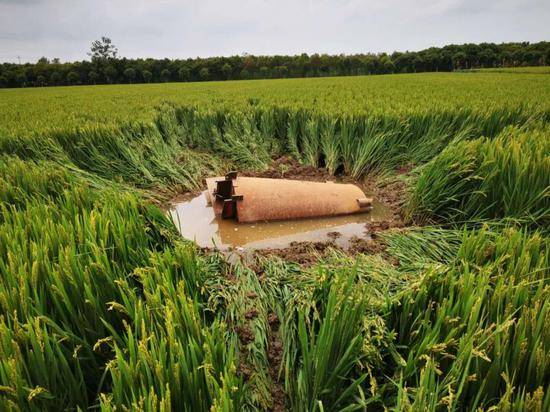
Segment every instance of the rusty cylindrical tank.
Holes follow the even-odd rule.
[[[372,206],[372,199],[366,197],[360,188],[352,184],[329,183],[280,179],[245,177],[237,177],[236,172],[231,172],[224,178],[219,177],[207,179],[207,201],[214,209],[216,216],[224,218],[234,218],[241,222],[248,222],[282,220],[342,215],[371,211]]]

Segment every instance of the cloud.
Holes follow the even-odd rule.
[[[467,0],[204,0],[117,0],[0,0],[0,61],[15,61],[18,55],[25,61],[35,61],[43,55],[68,60],[84,60],[91,42],[103,35],[110,36],[124,57],[187,57],[240,54],[244,52],[259,54],[297,54],[302,52],[341,53],[416,50],[435,45],[469,42],[536,41],[550,39],[550,7],[543,0],[502,0],[498,2]]]
[[[0,0],[0,5],[5,4],[13,4],[23,6],[37,4],[42,2],[46,0]]]

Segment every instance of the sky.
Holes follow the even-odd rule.
[[[345,54],[374,52],[411,51],[449,44],[521,41],[550,41],[550,0],[315,0],[117,0],[0,0],[0,62],[34,62],[43,56],[69,61],[85,60],[92,41],[103,36],[110,37],[123,57],[181,58],[240,55],[245,53],[261,55],[314,53]]]

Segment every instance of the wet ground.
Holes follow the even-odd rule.
[[[195,241],[199,246],[209,248],[217,248],[221,250],[241,247],[247,249],[280,249],[289,247],[293,242],[332,242],[341,249],[351,248],[354,238],[366,236],[366,226],[387,221],[392,215],[390,208],[375,200],[371,212],[343,216],[285,221],[246,223],[239,223],[232,219],[220,219],[215,217],[213,208],[207,205],[206,197],[203,193],[190,200],[175,204],[169,211],[170,215],[176,226],[184,238]]]

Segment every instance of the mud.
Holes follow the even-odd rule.
[[[245,317],[247,320],[251,320],[257,318],[258,314],[259,313],[257,309],[250,309],[249,311],[245,313]]]
[[[246,345],[254,341],[254,334],[250,327],[247,325],[243,325],[245,326],[240,326],[235,328],[235,331],[237,334],[241,343],[244,345]]]
[[[253,370],[251,366],[243,362],[239,364],[237,370],[237,374],[242,377],[244,381],[248,381],[252,375],[253,374]]]
[[[162,205],[162,208],[169,211],[170,207],[179,203],[186,202],[190,201],[198,196],[202,193],[202,190],[193,190],[195,191],[191,191],[178,194],[174,197],[167,203]]]
[[[364,187],[367,187],[376,199],[392,208],[394,218],[398,218],[402,220],[401,210],[406,198],[407,192],[407,186],[405,182],[400,180],[385,182],[377,181],[373,179],[370,179],[364,182]]]
[[[242,172],[242,176],[273,178],[281,178],[293,180],[304,180],[324,182],[327,181],[334,181],[337,179],[324,169],[300,164],[299,162],[292,158],[287,156],[283,156],[273,161],[267,170],[256,172]]]
[[[281,258],[283,260],[300,264],[301,266],[308,267],[315,265],[321,259],[325,257],[332,251],[336,250],[349,255],[364,254],[385,254],[386,248],[385,242],[377,236],[369,236],[361,237],[355,236],[350,239],[349,246],[345,249],[340,247],[332,241],[320,242],[295,242],[286,248],[278,249],[267,249],[255,251],[255,254],[264,257],[272,256]]]
[[[386,244],[377,238],[368,239],[356,237],[351,240],[352,245],[348,251],[348,253],[353,254],[379,254],[384,252],[386,248]]]
[[[287,248],[273,249],[265,249],[257,250],[256,253],[261,256],[273,256],[278,257],[284,260],[294,262],[306,267],[315,264],[318,260],[326,255],[329,250],[334,249],[342,250],[332,241],[327,241],[323,242],[292,242]]]
[[[327,237],[328,237],[332,240],[334,240],[339,238],[343,235],[341,233],[336,231],[332,231],[332,232],[327,233]]]
[[[268,341],[267,355],[269,364],[269,373],[272,383],[273,383],[270,389],[272,400],[272,405],[271,410],[275,412],[282,412],[286,410],[286,396],[282,380],[279,375],[281,368],[283,357],[283,346],[279,330],[279,319],[275,313],[270,313],[268,316],[268,322],[270,327],[270,331]]]

